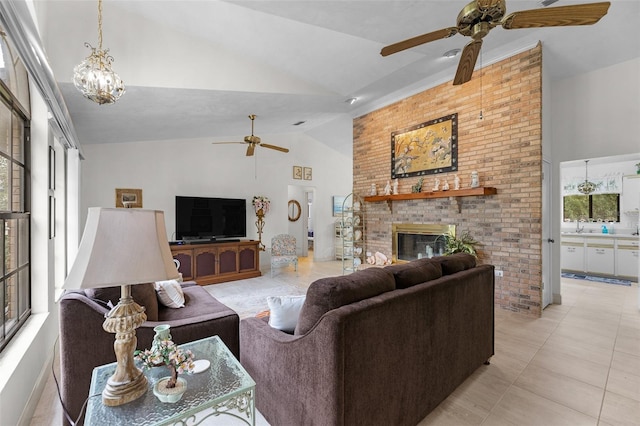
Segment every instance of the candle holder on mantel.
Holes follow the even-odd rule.
[[[255,210],[256,215],[258,219],[255,223],[257,228],[259,239],[258,249],[261,251],[265,251],[265,246],[262,242],[262,236],[264,224],[265,224],[264,217],[268,211],[270,206],[270,200],[265,196],[254,196],[253,199],[252,204]]]

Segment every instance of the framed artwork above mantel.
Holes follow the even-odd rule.
[[[457,112],[391,133],[391,179],[458,171],[458,166],[458,130],[458,121]]]

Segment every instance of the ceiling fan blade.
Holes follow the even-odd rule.
[[[465,83],[471,79],[477,58],[482,45],[482,39],[476,39],[478,40],[473,40],[466,45],[462,51],[460,61],[453,81],[453,85],[460,85]]]
[[[433,41],[450,37],[458,33],[458,29],[455,27],[451,27],[418,36],[399,42],[387,46],[382,49],[380,53],[382,56],[386,56],[423,44]]]
[[[212,144],[244,144],[244,142],[240,142],[238,141],[234,142],[228,141],[224,141],[222,142],[212,142]]]
[[[246,156],[253,156],[254,154],[255,146],[256,145],[252,143],[248,145],[246,153]]]
[[[277,150],[286,153],[289,152],[289,149],[273,145],[263,143],[263,144],[259,145],[266,148]]]
[[[542,27],[563,26],[590,25],[597,23],[603,16],[607,14],[610,2],[595,3],[555,7],[549,8],[528,10],[511,13],[502,19],[501,24],[504,29],[513,29]]]

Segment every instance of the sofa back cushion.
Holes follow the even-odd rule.
[[[440,278],[442,275],[441,263],[432,261],[431,259],[425,258],[405,263],[392,265],[385,268],[393,273],[397,290],[398,289],[403,289],[422,283]]]
[[[145,307],[145,311],[148,321],[158,321],[158,303],[156,291],[153,283],[131,285],[131,292],[133,300],[140,305]],[[114,307],[119,302],[121,293],[121,286],[116,287],[94,288],[84,290],[86,295],[91,299],[100,301],[107,305],[110,301]]]
[[[392,272],[384,268],[372,267],[349,275],[319,279],[312,283],[308,288],[305,301],[302,308],[294,334],[299,335],[307,333],[325,313],[338,307],[360,301],[395,289],[395,283]]]
[[[451,255],[432,258],[432,260],[440,263],[442,268],[442,275],[450,275],[462,271],[476,267],[476,258],[470,254],[464,253],[456,253]]]

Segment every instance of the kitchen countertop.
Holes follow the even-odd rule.
[[[639,238],[639,236],[626,233],[604,234],[600,232],[595,232],[591,233],[587,231],[585,232],[579,232],[581,233],[573,232],[561,232],[561,236],[568,236],[591,237],[595,237],[616,238]]]

